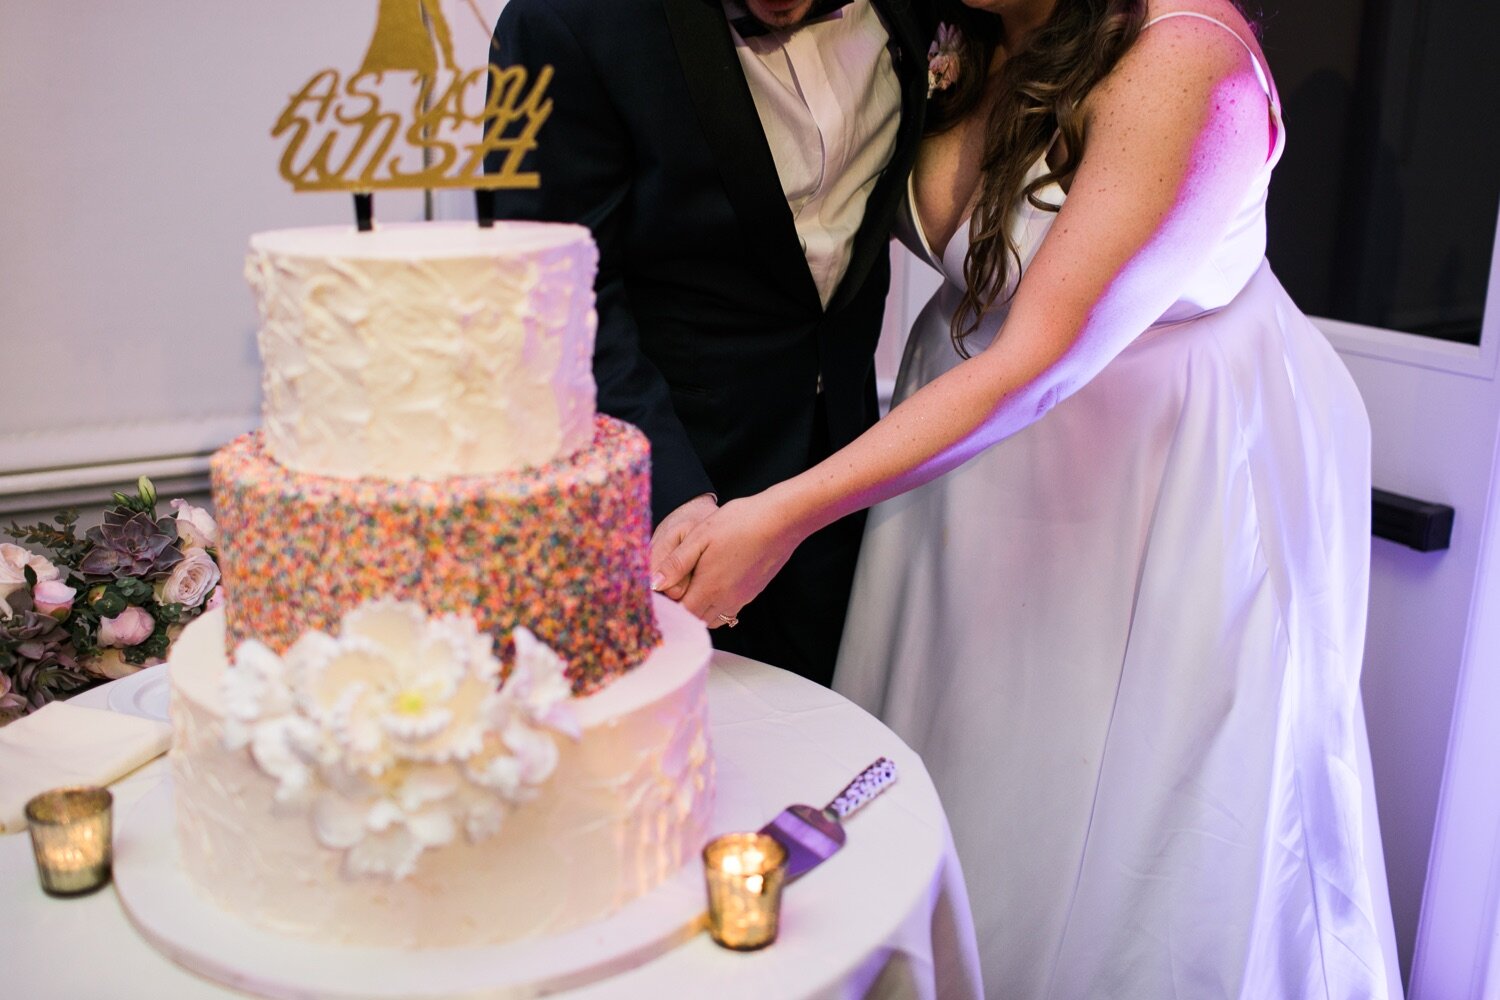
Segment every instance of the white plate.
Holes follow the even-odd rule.
[[[113,711],[159,721],[169,721],[169,709],[170,693],[166,664],[158,664],[116,681],[109,687],[108,706]]]

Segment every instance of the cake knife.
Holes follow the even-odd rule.
[[[845,842],[845,832],[841,823],[896,780],[896,767],[889,758],[881,757],[862,772],[822,810],[800,804],[788,806],[759,832],[773,837],[785,847],[788,855],[786,881],[788,885],[837,852]]]

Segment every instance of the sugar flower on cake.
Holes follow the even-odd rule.
[[[413,873],[423,850],[452,842],[463,819],[461,808],[457,808],[461,781],[451,768],[403,765],[374,780],[347,772],[336,772],[345,782],[319,794],[312,808],[315,837],[326,847],[344,851],[344,870],[353,877],[369,875],[401,879]]]
[[[498,832],[508,810],[528,800],[555,769],[560,753],[553,733],[577,736],[563,660],[523,628],[514,631],[515,661],[504,684],[493,641],[466,615],[427,616],[417,604],[386,599],[367,602],[343,616],[338,636],[308,631],[282,657],[254,640],[241,645],[225,681],[227,747],[247,750],[258,768],[277,783],[276,799],[308,808],[313,835],[326,847],[343,852],[346,874],[403,878],[412,873],[424,849],[448,843],[460,833],[475,841]]]
[[[503,693],[522,716],[575,738],[580,736],[571,706],[571,683],[566,676],[564,663],[560,657],[525,628],[517,628],[511,633],[515,649],[515,661]]]
[[[385,600],[362,605],[345,615],[338,640],[312,632],[293,646],[306,710],[336,741],[340,759],[354,769],[376,776],[401,761],[443,762],[470,757],[481,748],[488,704],[498,697],[500,664],[493,654],[491,637],[479,632],[472,618],[450,615],[429,619],[417,604]]]
[[[226,718],[222,741],[231,751],[248,749],[256,765],[277,782],[277,801],[298,801],[306,794],[312,782],[321,736],[314,724],[298,712],[288,677],[287,663],[264,644],[251,641],[238,647],[234,668],[226,672],[223,685]]]

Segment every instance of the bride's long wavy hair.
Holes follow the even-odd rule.
[[[1146,21],[1147,0],[1058,0],[1050,19],[1028,37],[1024,48],[1007,58],[994,85],[999,92],[986,122],[979,194],[970,225],[969,246],[964,265],[966,292],[952,319],[950,335],[960,356],[969,356],[964,343],[1005,288],[1012,264],[1019,270],[1019,253],[1008,232],[1014,207],[1023,197],[1040,210],[1057,211],[1061,208],[1038,197],[1038,192],[1054,182],[1065,183],[1075,172],[1083,154],[1083,99],[1112,70],[1139,35]],[[940,20],[959,29],[959,73],[951,88],[933,95],[928,112],[928,134],[945,132],[973,111],[985,98],[989,88],[988,70],[996,49],[1004,43],[1000,17],[970,8],[959,0],[935,0]],[[1025,177],[1056,138],[1061,144],[1061,158],[1029,183]],[[1258,36],[1260,25],[1253,0],[1231,0]]]
[[[1056,211],[1061,207],[1044,201],[1037,193],[1054,182],[1065,182],[1077,169],[1083,150],[1082,101],[1112,69],[1139,34],[1146,17],[1146,0],[1059,0],[1049,20],[1029,36],[1023,49],[1007,57],[994,84],[998,93],[985,125],[978,200],[970,224],[969,247],[964,265],[966,292],[952,319],[951,336],[960,356],[968,357],[964,342],[1004,289],[1012,267],[1019,269],[1019,254],[1008,233],[1013,208],[1023,197],[1039,209]],[[959,73],[952,87],[933,96],[929,110],[929,133],[945,132],[982,103],[990,86],[987,73],[995,51],[1004,42],[1000,17],[945,0],[939,0],[940,18],[959,29]],[[1058,135],[1062,150],[1059,162],[1028,182],[1025,176],[1053,142]]]

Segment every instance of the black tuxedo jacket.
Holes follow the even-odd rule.
[[[874,0],[891,36],[891,54],[902,85],[903,114],[893,157],[873,189],[844,279],[825,312],[809,269],[719,0],[510,0],[496,28],[490,56],[499,65],[554,66],[553,109],[524,165],[540,173],[540,189],[498,193],[497,217],[581,222],[592,230],[602,255],[596,290],[599,321],[594,366],[601,410],[637,425],[652,441],[654,521],[700,493],[715,491],[722,502],[761,490],[808,468],[810,456],[843,446],[877,418],[872,362],[889,284],[889,234],[922,131],[929,32],[914,0]],[[827,440],[815,440],[816,392],[822,382]]]

